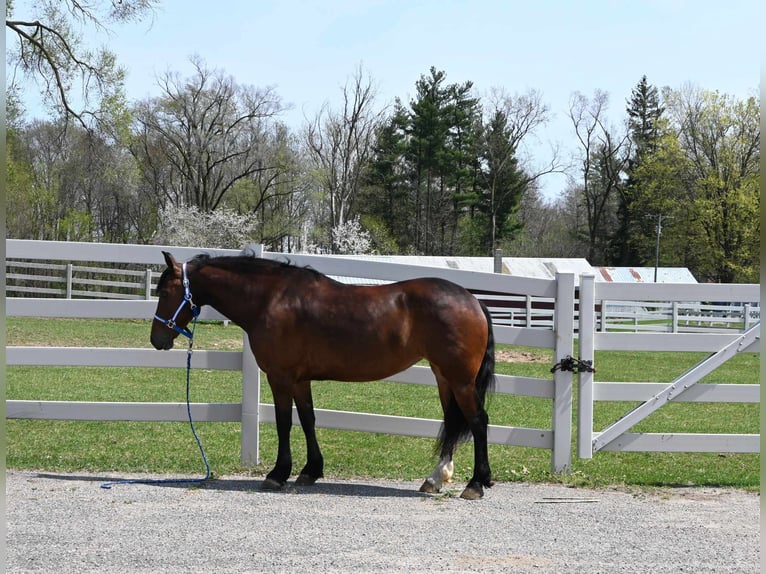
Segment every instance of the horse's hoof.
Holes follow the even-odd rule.
[[[477,500],[482,498],[484,494],[481,486],[476,487],[468,486],[463,491],[460,496],[462,499],[471,500]]]
[[[295,486],[313,486],[316,482],[317,478],[311,476],[307,474],[300,474],[295,481]]]
[[[270,478],[265,478],[261,486],[262,490],[273,491],[278,491],[283,489],[285,483],[281,483],[274,479]]]
[[[432,494],[440,492],[438,491],[440,490],[436,488],[434,483],[427,479],[426,479],[424,483],[420,486],[419,492]]]

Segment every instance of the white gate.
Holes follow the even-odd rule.
[[[670,383],[595,383],[593,371],[585,368],[579,372],[578,435],[578,457],[591,458],[595,452],[604,450],[682,452],[735,452],[760,453],[760,434],[655,433],[630,433],[626,431],[669,402],[737,402],[760,403],[760,384],[696,384],[705,376],[739,353],[759,351],[760,321],[739,333],[603,333],[596,323],[596,308],[606,300],[667,301],[709,301],[752,302],[760,300],[759,285],[673,285],[651,284],[624,285],[595,283],[593,275],[582,275],[580,284],[579,321],[580,358],[585,366],[594,365],[595,350],[672,351],[708,351],[713,353]],[[640,405],[598,433],[593,431],[593,405],[595,400],[610,401],[641,401]]]

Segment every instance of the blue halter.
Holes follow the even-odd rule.
[[[189,285],[189,281],[187,276],[186,263],[184,262],[182,266],[184,293],[184,297],[171,319],[164,319],[155,314],[155,319],[176,332],[192,340],[193,338],[193,331],[187,328],[178,326],[176,320],[183,307],[188,303],[192,312],[195,324],[200,312],[200,308],[193,303]]]

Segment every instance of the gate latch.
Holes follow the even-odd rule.
[[[557,370],[572,372],[588,372],[595,373],[596,371],[591,360],[582,360],[568,355],[559,362],[555,364],[549,371],[554,374]]]

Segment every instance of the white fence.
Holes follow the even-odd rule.
[[[289,259],[297,265],[309,265],[329,275],[396,281],[426,275],[447,278],[476,292],[499,294],[500,298],[518,297],[555,304],[546,310],[548,323],[519,328],[499,319],[495,324],[496,342],[553,349],[554,364],[572,355],[576,330],[580,331],[580,358],[592,361],[594,349],[715,351],[743,335],[679,333],[648,334],[598,332],[597,301],[760,301],[759,286],[594,284],[591,276],[581,277],[580,315],[575,312],[575,276],[570,273],[560,274],[553,280],[316,256],[290,254]],[[498,375],[498,393],[551,399],[551,429],[539,429],[490,425],[490,443],[551,449],[551,468],[558,473],[570,467],[573,429],[573,372],[558,370],[548,379]],[[613,440],[602,446],[604,435],[592,431],[593,400],[648,400],[657,392],[657,383],[595,383],[591,373],[579,373],[578,452],[582,458],[602,449],[626,448],[677,449],[709,449],[759,453],[758,434],[738,437],[702,435],[703,439],[658,440],[631,437],[628,445]],[[260,403],[260,373],[244,338],[244,351],[194,351],[192,368],[242,371],[242,399],[240,403],[192,404],[194,420],[241,422],[242,462],[247,465],[258,463],[259,422],[274,422],[273,406]],[[162,265],[162,249],[172,251],[178,259],[187,259],[203,250],[194,248],[7,240],[7,257],[26,261],[105,262]],[[186,421],[185,403],[103,403],[9,400],[6,404],[7,418],[83,420]],[[151,349],[90,349],[35,347],[7,347],[6,353],[8,365],[150,367],[185,368],[185,350],[158,352]],[[6,297],[8,316],[112,318],[147,319],[147,329],[156,304],[153,300],[104,300]],[[441,421],[317,409],[318,427],[428,437],[436,437]],[[684,394],[684,400],[729,400],[759,403],[756,385],[727,385],[736,388]],[[413,367],[389,379],[393,382],[426,385],[436,385],[428,367]],[[204,307],[201,319],[224,319],[213,310]],[[236,254],[239,250],[204,250],[216,254]],[[263,257],[280,258],[281,254],[263,253]],[[480,295],[492,307],[492,296]],[[758,350],[749,342],[746,350]],[[608,429],[608,438],[617,431]],[[626,435],[621,427],[617,436]]]
[[[500,293],[523,293],[556,300],[556,330],[495,326],[497,342],[551,348],[556,362],[572,354],[574,322],[574,274],[561,275],[557,281],[521,278],[482,273],[360,261],[350,261],[317,256],[290,255],[290,260],[299,265],[309,265],[327,274],[388,280],[397,280],[426,275],[445,277],[469,288]],[[552,429],[490,426],[489,439],[492,443],[552,449],[552,467],[558,471],[567,470],[571,460],[572,373],[558,371],[550,380],[498,375],[497,392],[552,399]],[[242,401],[236,404],[193,404],[192,415],[199,421],[242,421],[242,462],[253,465],[258,459],[258,422],[274,422],[273,407],[260,403],[260,373],[252,358],[245,338],[245,352],[213,351],[194,351],[192,368],[241,370],[243,374]],[[173,403],[100,403],[9,400],[6,404],[7,418],[87,420],[185,421],[185,405]],[[182,350],[159,352],[148,349],[84,349],[37,347],[8,347],[6,353],[8,365],[130,366],[183,368],[187,353]],[[179,259],[189,258],[202,250],[189,248],[7,240],[7,258],[28,260],[108,262],[150,264],[162,263],[161,249],[170,250]],[[111,318],[147,318],[147,326],[157,304],[153,301],[86,300],[53,298],[19,298],[7,297],[6,306],[8,316]],[[317,423],[319,427],[429,437],[436,437],[441,421],[323,410],[317,410]],[[431,370],[425,367],[413,367],[393,377],[390,381],[435,386]],[[202,319],[223,318],[211,309],[203,308]],[[204,250],[220,254],[239,253],[231,250]],[[280,258],[281,254],[264,253],[265,257]]]
[[[163,269],[161,264],[126,264],[128,269],[114,268],[115,261],[105,262],[99,266],[54,262],[40,262],[21,259],[16,260],[8,259],[6,267],[6,296],[58,296],[68,298],[119,299],[151,299],[153,285]],[[760,320],[760,306],[751,302],[708,303],[669,301],[603,301],[598,304],[598,331],[664,332],[733,332],[746,330]],[[553,329],[553,298],[528,295],[482,294],[481,298],[488,306],[495,324],[516,327],[537,327],[545,329]]]

